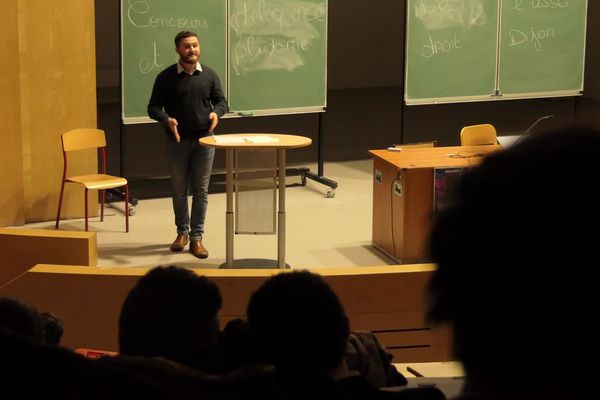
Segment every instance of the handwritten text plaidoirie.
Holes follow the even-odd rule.
[[[315,27],[326,23],[326,4],[299,0],[237,0],[232,2],[232,12],[230,18],[230,25],[235,34],[232,38],[232,61],[233,71],[238,75],[254,71],[275,70],[284,70],[291,71],[305,64],[302,53],[310,51],[312,47],[312,42],[320,37],[319,30]]]

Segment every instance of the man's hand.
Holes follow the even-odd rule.
[[[212,133],[216,127],[218,123],[219,119],[218,115],[214,112],[212,112],[209,114],[209,118],[212,122],[210,129],[209,127],[209,132],[211,132]]]
[[[178,124],[177,120],[173,118],[169,118],[168,120],[168,124],[170,129],[173,134],[176,141],[178,144],[180,141],[180,136],[177,128]]]

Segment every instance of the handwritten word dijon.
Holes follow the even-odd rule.
[[[531,27],[529,32],[524,32],[520,30],[515,29],[511,29],[508,33],[509,37],[509,46],[515,46],[527,44],[531,44],[534,48],[536,52],[541,52],[543,48],[542,44],[544,40],[551,40],[556,39],[557,36],[555,30],[552,28],[539,29],[535,29]]]
[[[430,58],[436,55],[444,53],[449,53],[455,50],[461,49],[463,46],[462,41],[458,39],[456,33],[451,39],[445,40],[434,40],[430,34],[428,37],[430,42],[424,45],[423,44],[421,51],[421,55],[426,58]]]

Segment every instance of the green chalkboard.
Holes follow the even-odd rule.
[[[223,80],[222,84],[226,87],[225,77],[227,69],[226,54],[226,40],[227,4],[225,0],[121,0],[121,29],[122,115],[124,122],[150,122],[147,113],[147,106],[156,75],[165,68],[178,60],[173,39],[181,30],[193,30],[199,35],[201,44],[201,60],[216,71]]]
[[[587,0],[408,0],[405,85],[405,102],[409,104],[536,97],[580,95],[583,88],[583,79],[587,6]]]
[[[122,115],[124,123],[150,122],[147,113],[147,106],[156,74],[177,61],[173,39],[180,30],[192,30],[199,34],[201,44],[201,62],[215,69],[227,94],[231,110],[240,114],[270,114],[316,111],[322,111],[325,105],[326,87],[327,0],[121,0],[121,27]]]
[[[583,79],[587,4],[587,0],[510,0],[504,0],[502,16],[499,80],[500,91],[505,96],[524,96],[554,92],[576,93],[583,90]]]
[[[494,93],[496,84],[498,13],[498,0],[451,1],[429,0],[408,0],[407,20],[405,95],[406,103],[417,102],[432,103],[438,101],[485,98]]]
[[[326,89],[327,0],[230,0],[229,49],[230,68],[229,73],[230,92],[229,99],[231,109],[239,112],[264,113],[272,113],[286,109],[290,111],[299,111],[322,110],[325,105]]]

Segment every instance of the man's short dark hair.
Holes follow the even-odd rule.
[[[345,353],[347,340],[349,333],[349,325],[342,305],[337,296],[321,276],[305,271],[295,271],[288,273],[280,273],[268,279],[251,297],[247,311],[248,321],[251,331],[257,338],[268,358],[279,367],[312,367],[321,370],[339,367]]]
[[[176,47],[178,46],[181,41],[182,40],[189,37],[195,37],[199,39],[198,35],[195,32],[191,31],[181,31],[175,36],[174,40]]]
[[[151,270],[141,278],[128,295],[123,305],[119,320],[119,345],[121,353],[149,357],[160,356],[194,366],[198,364],[198,358],[216,348],[218,337],[218,319],[217,314],[222,304],[222,298],[219,289],[212,281],[190,270],[174,266],[164,267],[160,266]]]
[[[25,301],[16,298],[8,297],[4,297],[0,299],[0,329],[5,329],[26,337],[37,342],[43,342],[43,321],[37,309]]]

